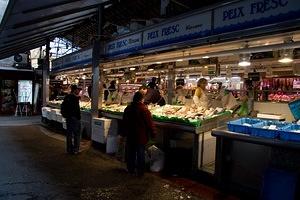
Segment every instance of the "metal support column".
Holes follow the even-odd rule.
[[[45,59],[43,65],[43,72],[42,70],[43,78],[43,106],[46,106],[49,100],[49,75],[50,57],[50,42],[51,41],[47,40],[46,47],[46,52]]]
[[[175,84],[175,63],[170,63],[168,66],[168,95],[167,102],[168,104],[172,104],[173,96],[174,98]]]
[[[220,72],[221,66],[217,57],[216,61],[216,65],[215,76],[218,76],[216,77],[220,76]]]
[[[102,25],[103,15],[102,17],[103,11],[103,5],[99,5],[98,9],[97,26],[97,34],[95,38],[94,37],[93,49],[92,68],[92,75],[93,73],[92,80],[92,95],[91,110],[92,118],[94,117],[98,117],[98,110],[100,106],[101,108],[102,102],[102,91],[99,85],[100,78],[100,71],[103,71],[99,69],[100,59],[100,49],[101,47],[100,42],[102,31]]]

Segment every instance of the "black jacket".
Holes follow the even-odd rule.
[[[151,103],[153,104],[157,104],[161,106],[165,105],[166,104],[165,99],[161,96],[159,91],[155,89],[149,88],[148,87],[147,92],[144,98],[144,103],[147,105]]]
[[[68,102],[66,104],[68,108],[68,117],[74,117],[78,119],[79,120],[81,119],[80,108],[79,101],[79,97],[75,96],[77,95],[72,94],[68,94],[64,99],[64,101]]]

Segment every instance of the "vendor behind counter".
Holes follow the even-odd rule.
[[[139,89],[139,91],[145,95],[144,102],[147,105],[152,103],[153,104],[157,104],[161,106],[165,105],[166,103],[165,99],[163,98],[158,89],[148,88],[150,87],[145,86],[141,86]]]

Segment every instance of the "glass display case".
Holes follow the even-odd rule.
[[[288,103],[295,100],[300,98],[300,77],[277,77],[275,78],[265,78],[263,79],[256,85],[255,90],[255,99],[256,101],[260,101],[281,102]]]

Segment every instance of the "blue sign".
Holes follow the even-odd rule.
[[[299,0],[249,0],[247,1],[242,1],[237,3],[233,3],[227,6],[221,7],[216,9],[214,13],[214,34],[234,31],[238,30],[242,30],[246,28],[250,28],[273,24],[295,19],[300,17],[300,4]]]
[[[130,36],[121,38],[115,41],[109,42],[106,46],[106,54],[108,55],[112,55],[121,54],[127,52],[132,52],[141,49],[142,42],[141,41],[142,37],[142,33],[138,33]]]
[[[92,63],[92,48],[88,49],[69,54],[60,58],[58,58],[52,61],[52,71],[56,71],[69,68],[75,67],[79,65],[88,65]]]
[[[147,30],[136,33],[130,36],[126,36],[115,41],[109,42],[106,46],[106,55],[111,56],[135,52],[139,50],[163,46],[205,37],[230,32],[245,30],[252,28],[262,28],[266,25],[274,25],[278,23],[294,20],[300,18],[300,0],[246,0],[225,5],[203,12],[197,12],[188,16],[182,16],[176,19],[151,27]]]
[[[143,48],[148,48],[167,44],[189,40],[199,37],[209,36],[211,32],[212,22],[211,20],[212,14],[211,10],[207,12],[194,14],[183,19],[176,20],[172,22],[166,23],[151,29],[143,32]]]

